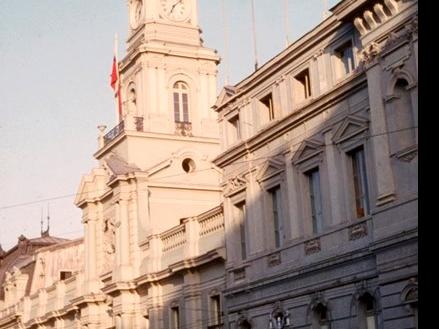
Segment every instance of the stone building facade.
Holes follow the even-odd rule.
[[[76,247],[84,251],[83,261],[68,279],[48,281],[31,294],[25,292],[0,307],[0,328],[151,328],[155,329],[222,328],[277,328],[366,329],[417,328],[417,0],[342,0],[332,10],[332,15],[237,85],[225,87],[216,98],[217,53],[203,46],[197,19],[197,0],[128,0],[129,28],[126,56],[119,63],[124,111],[117,126],[108,131],[100,125],[96,168],[82,178],[75,203],[83,212],[84,238]]]
[[[417,137],[417,1],[375,1],[345,0],[333,7],[331,16],[237,85],[225,88],[218,99],[215,108],[219,115],[222,153],[213,162],[223,169],[224,207],[227,258],[226,263],[226,288],[223,292],[226,328],[355,328],[364,329],[387,328],[417,328]]]

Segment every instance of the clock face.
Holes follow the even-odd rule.
[[[132,3],[130,11],[130,24],[132,29],[137,29],[142,18],[143,4],[142,0],[134,0]]]
[[[190,0],[161,0],[161,8],[164,15],[169,19],[176,21],[183,21],[187,19],[189,17],[190,13]]]

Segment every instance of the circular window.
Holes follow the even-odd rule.
[[[195,162],[191,159],[189,158],[187,158],[183,160],[182,165],[183,170],[187,173],[189,173],[195,171],[196,165],[195,167]]]

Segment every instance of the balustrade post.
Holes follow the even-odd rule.
[[[192,217],[187,219],[186,219],[184,223],[185,225],[186,243],[185,254],[185,258],[190,258],[194,257],[199,254],[199,243],[200,225],[196,217]]]
[[[151,257],[149,264],[150,268],[150,272],[155,272],[159,271],[161,266],[162,248],[163,248],[162,241],[160,235],[152,235],[149,242],[150,250],[150,259]]]

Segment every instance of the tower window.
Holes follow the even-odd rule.
[[[184,122],[189,123],[189,89],[186,83],[179,81],[174,84],[173,89],[174,116],[175,122]]]

